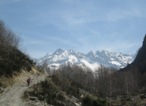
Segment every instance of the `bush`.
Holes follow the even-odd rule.
[[[52,81],[48,81],[47,80],[43,81],[34,86],[26,91],[25,92],[23,97],[26,98],[28,98],[27,94],[28,95],[31,97],[36,97],[41,101],[45,101],[49,104],[52,104],[56,106],[64,106],[64,104],[62,103],[66,102],[66,100],[64,96],[64,93],[57,87],[59,86],[56,86]]]
[[[95,97],[93,97],[88,95],[86,96],[82,99],[82,106],[106,106],[106,100],[104,99],[98,99]]]

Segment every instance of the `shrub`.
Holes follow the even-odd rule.
[[[106,106],[106,100],[104,99],[98,99],[95,97],[93,97],[88,95],[86,96],[82,99],[82,106]]]
[[[32,95],[32,97],[36,97],[41,101],[45,101],[49,104],[52,104],[56,106],[64,106],[63,103],[64,102],[66,102],[66,100],[64,96],[64,93],[57,87],[59,86],[57,86],[51,81],[46,80],[41,82],[29,89],[25,92],[23,97],[26,98],[28,98],[28,94],[31,98]]]

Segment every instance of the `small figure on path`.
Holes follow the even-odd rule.
[[[31,80],[31,78],[29,76],[27,80],[27,84],[29,87]]]

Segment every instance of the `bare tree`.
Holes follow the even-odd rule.
[[[4,21],[0,21],[0,75],[13,75],[11,74],[15,71],[20,71],[21,68],[25,68],[30,70],[31,69],[31,65],[33,65],[33,62],[29,57],[19,50],[19,44],[20,40],[10,29],[6,28],[6,27],[3,22]]]
[[[3,44],[8,45],[14,47],[18,47],[19,45],[19,40],[20,40],[10,29],[6,28],[4,23],[2,22],[4,21],[0,21],[0,39],[1,43],[5,43]]]

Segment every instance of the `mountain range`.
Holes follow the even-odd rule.
[[[134,56],[132,55],[125,54],[118,52],[111,52],[106,50],[90,51],[90,52],[86,54],[72,50],[68,50],[58,49],[53,53],[49,53],[45,55],[45,56],[37,60],[38,65],[47,64],[47,68],[48,67],[51,69],[57,69],[62,66],[67,65],[77,65],[82,67],[86,67],[94,71],[95,70],[101,67],[101,65],[105,67],[107,67],[119,69],[124,67],[128,64],[132,62],[134,60]]]

